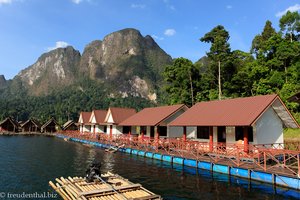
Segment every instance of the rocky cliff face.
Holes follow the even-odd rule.
[[[44,54],[38,59],[36,63],[21,71],[15,78],[20,79],[30,92],[36,95],[43,94],[47,94],[51,89],[60,88],[64,86],[73,84],[76,77],[77,71],[80,61],[81,56],[79,52],[72,47],[68,46],[70,47],[56,49]]]
[[[108,35],[101,41],[94,41],[86,46],[81,59],[79,71],[93,79],[108,83],[114,88],[113,96],[116,92],[124,96],[131,95],[147,98],[154,100],[156,97],[154,90],[155,86],[160,79],[160,75],[163,70],[163,66],[171,63],[171,57],[164,52],[155,42],[150,36],[143,37],[139,31],[134,29],[125,29]]]
[[[134,29],[125,29],[110,34],[104,37],[103,41],[97,40],[92,42],[86,46],[82,55],[72,47],[62,48],[56,49],[42,55],[34,64],[23,70],[15,77],[15,80],[20,80],[30,93],[36,95],[47,94],[54,89],[61,88],[65,86],[74,84],[79,79],[83,77],[94,80],[104,84],[110,96],[122,95],[123,98],[129,95],[138,96],[153,100],[156,100],[155,88],[161,79],[161,74],[164,65],[171,63],[171,57],[162,50],[150,36],[143,37],[139,31]]]
[[[7,82],[4,76],[5,75],[0,75],[0,89],[2,89],[6,87],[7,86]]]

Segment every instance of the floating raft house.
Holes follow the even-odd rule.
[[[101,179],[88,183],[85,178],[80,177],[56,178],[56,183],[51,182],[50,180],[49,185],[65,200],[139,200],[161,200],[161,197],[144,188],[139,184],[135,184],[120,176],[109,172],[101,176]]]

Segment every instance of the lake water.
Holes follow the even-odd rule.
[[[39,136],[0,136],[0,196],[9,194],[36,193],[53,192],[48,183],[49,179],[53,181],[56,177],[65,176],[84,176],[84,173],[89,164],[95,159],[100,160],[102,164],[102,172],[110,171],[118,174],[126,178],[135,183],[140,183],[146,188],[160,195],[165,199],[175,200],[192,199],[263,199],[267,200],[272,199],[300,199],[299,193],[291,195],[293,191],[281,188],[274,188],[270,185],[256,182],[250,182],[246,180],[228,176],[203,170],[198,170],[168,163],[118,152],[113,154],[107,153],[102,149],[86,146],[78,143],[68,142],[58,138]]]

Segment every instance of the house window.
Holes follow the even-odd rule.
[[[248,128],[248,136],[249,142],[253,142],[253,127],[251,126],[249,127]]]
[[[244,127],[235,127],[235,139],[236,141],[240,140],[244,140]],[[248,138],[249,142],[253,142],[253,127],[251,126],[246,128],[248,129]]]
[[[147,127],[145,126],[141,126],[140,129],[140,134],[143,133],[146,135]]]
[[[198,126],[197,129],[197,138],[200,139],[209,139],[209,127],[207,126]]]
[[[165,136],[166,138],[167,134],[167,127],[165,126],[158,126],[158,132],[160,136]]]
[[[104,133],[108,132],[107,131],[107,126],[104,126]]]
[[[123,126],[123,134],[129,134],[130,131],[131,133],[131,126]]]

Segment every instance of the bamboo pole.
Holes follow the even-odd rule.
[[[73,183],[68,180],[63,178],[62,176],[61,179],[61,180],[70,191],[76,199],[80,199],[79,196],[79,195],[80,190],[79,192],[75,186],[75,189]]]
[[[72,192],[68,190],[70,189],[66,186],[65,185],[60,179],[56,178],[55,180],[60,184],[65,187],[64,188],[64,189],[66,193],[68,193],[72,200],[76,200],[76,198],[72,193]]]
[[[64,200],[69,200],[69,197],[67,196],[62,192],[61,192],[59,187],[55,186],[55,184],[51,181],[49,181],[49,185],[61,196]]]
[[[64,195],[65,196],[66,196],[68,200],[72,200],[72,197],[64,191],[64,189],[57,183],[56,182],[56,186],[60,188],[60,190]]]

